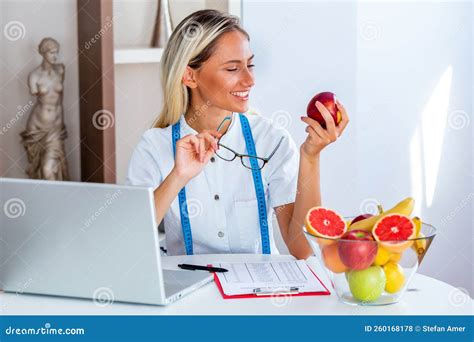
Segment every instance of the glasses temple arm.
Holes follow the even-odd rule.
[[[218,133],[219,132],[225,122],[225,121],[230,120],[232,119],[230,118],[232,117],[228,116],[226,117],[225,117],[221,123],[219,125],[217,129]]]
[[[269,158],[273,158],[272,157],[278,149],[280,146],[284,138],[284,137],[283,135],[280,139],[279,143],[277,145],[272,152],[269,157],[265,158],[267,159],[267,161],[271,159]]]

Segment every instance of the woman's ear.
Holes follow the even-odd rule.
[[[190,88],[195,88],[197,87],[197,83],[195,77],[195,72],[191,67],[187,66],[186,65],[186,69],[182,79],[183,84]]]

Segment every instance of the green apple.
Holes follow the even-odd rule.
[[[353,270],[346,272],[346,277],[348,281],[351,292],[355,299],[364,302],[372,302],[379,298],[385,288],[386,280],[386,276],[381,266],[372,266],[363,270]]]

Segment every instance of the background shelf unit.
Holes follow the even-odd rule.
[[[161,59],[163,52],[163,48],[132,47],[130,48],[116,48],[114,51],[114,65],[123,64],[129,64],[152,63],[159,63]]]

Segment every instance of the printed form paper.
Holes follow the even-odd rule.
[[[320,281],[312,272],[304,260],[295,260],[293,261],[265,262],[237,263],[213,263],[213,266],[225,268],[229,272],[220,272],[216,273],[222,286],[223,292],[227,295],[252,294],[256,288],[265,289],[265,292],[279,292],[287,290],[291,288],[298,288],[298,292],[328,292]]]

